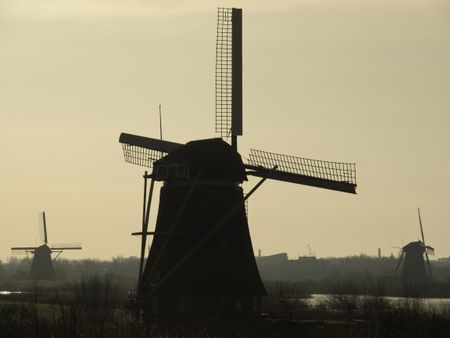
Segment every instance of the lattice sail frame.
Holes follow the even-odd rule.
[[[156,150],[144,148],[139,146],[122,143],[122,146],[125,162],[145,167],[152,168],[153,166],[153,162],[157,161],[168,154],[168,153]]]
[[[218,8],[217,25],[216,48],[215,89],[215,131],[221,134],[221,137],[228,137],[230,134],[232,126],[232,8]]]
[[[301,175],[333,181],[340,182],[344,182],[356,185],[356,167],[355,163],[334,162],[296,157],[287,155],[252,149],[251,150],[249,156],[249,164],[256,167],[260,166],[269,169],[273,168],[275,165],[278,166],[277,170],[293,174]]]

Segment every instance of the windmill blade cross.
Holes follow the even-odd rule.
[[[264,151],[252,149],[249,155],[249,163],[245,164],[246,169],[250,170],[247,174],[260,177],[265,177],[275,180],[306,185],[344,192],[356,194],[356,167],[354,163],[333,162],[303,158]],[[272,170],[273,166],[278,166],[278,170]]]

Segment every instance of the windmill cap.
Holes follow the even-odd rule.
[[[430,248],[432,247],[424,246],[423,242],[419,240],[420,241],[417,241],[411,242],[404,246],[403,249],[405,251],[419,251],[423,252],[425,249],[426,248]]]
[[[243,162],[240,155],[227,143],[220,138],[191,141],[180,147],[156,162],[154,166],[175,165],[183,165],[188,167],[190,179],[194,179],[200,173],[199,180],[208,181],[242,182],[247,179]]]

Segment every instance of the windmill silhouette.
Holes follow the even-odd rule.
[[[396,266],[395,273],[398,273],[399,269],[401,268],[400,278],[405,285],[413,285],[422,284],[433,280],[433,276],[430,262],[429,255],[434,255],[434,248],[427,245],[426,246],[420,211],[418,207],[418,216],[422,241],[411,242],[401,248],[401,253],[398,262]]]
[[[253,313],[260,310],[262,298],[266,293],[257,269],[246,216],[245,203],[266,179],[295,183],[350,193],[356,193],[356,179],[355,164],[307,159],[252,149],[245,164],[237,150],[237,137],[242,134],[242,9],[218,8],[216,52],[216,89],[215,130],[223,137],[192,141],[184,144],[124,133],[120,135],[119,141],[122,145],[125,161],[153,169],[150,175],[145,171],[142,231],[132,234],[142,236],[140,266],[138,278],[138,295],[150,312],[156,315],[181,314]],[[158,214],[154,231],[148,231],[149,215],[155,182],[163,182],[160,193]],[[248,175],[260,177],[260,181],[245,195],[241,186]],[[147,234],[154,236],[148,256],[145,262]],[[231,145],[226,142],[231,137]],[[150,184],[148,193],[148,179]]]
[[[56,276],[53,265],[53,261],[65,250],[79,250],[83,248],[78,244],[53,244],[49,246],[48,243],[46,217],[45,212],[42,212],[42,222],[40,226],[41,244],[38,246],[16,247],[11,248],[13,254],[20,254],[33,255],[33,259],[31,265],[31,278],[37,280],[49,280],[56,279]],[[52,259],[51,255],[56,253],[56,256]]]

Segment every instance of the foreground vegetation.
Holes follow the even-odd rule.
[[[26,259],[12,259],[5,263],[0,263],[0,290],[16,291],[20,293],[0,294],[0,337],[190,337],[404,337],[450,337],[450,303],[429,303],[416,297],[450,297],[448,265],[437,266],[436,275],[441,280],[428,287],[405,289],[394,277],[386,275],[396,263],[394,258],[377,259],[364,256],[356,256],[342,259],[323,259],[312,262],[299,263],[288,261],[285,266],[259,267],[269,294],[263,301],[264,314],[250,318],[204,319],[147,319],[137,316],[130,291],[135,289],[138,266],[138,259],[117,257],[109,261],[93,260],[56,260],[55,265],[58,281],[36,282],[28,279],[29,263]],[[417,298],[401,298],[393,300],[385,296],[404,295]],[[318,298],[310,295],[318,293],[323,295]]]
[[[133,315],[128,292],[120,282],[109,277],[90,276],[75,283],[30,283],[24,293],[0,297],[0,337],[185,337],[441,337],[450,337],[450,306],[443,303],[429,306],[423,300],[405,298],[394,302],[383,297],[383,286],[374,285],[372,295],[361,295],[351,282],[345,281],[336,284],[334,294],[324,297],[316,302],[311,302],[298,283],[286,282],[275,282],[266,284],[270,295],[264,301],[264,314],[254,318],[198,319],[150,319],[144,320]]]

